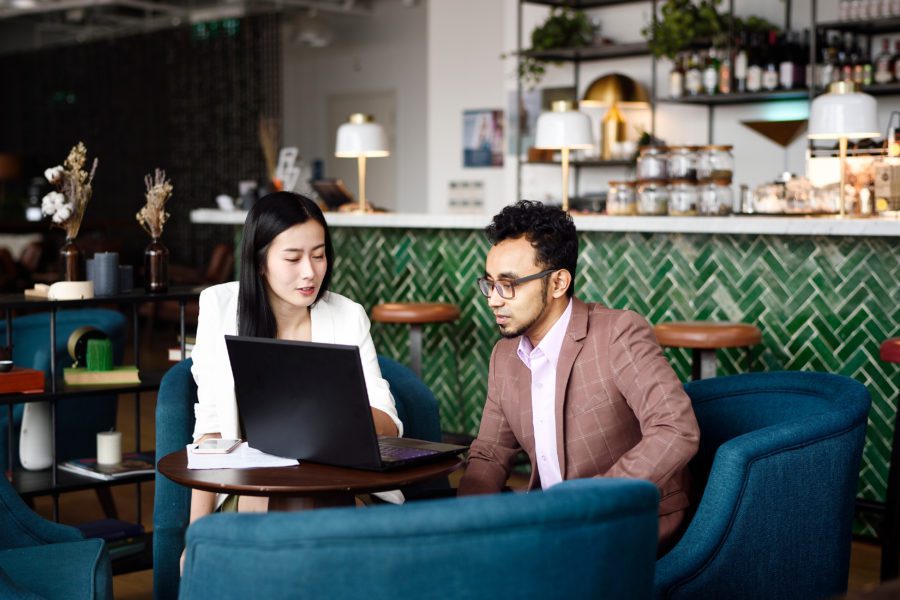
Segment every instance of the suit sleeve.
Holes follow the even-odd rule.
[[[196,342],[191,354],[192,362],[192,373],[198,388],[198,403],[194,405],[195,419],[194,440],[208,433],[220,433],[226,437],[237,437],[237,431],[222,431],[227,420],[222,418],[222,410],[230,410],[236,413],[236,404],[233,377],[224,338],[224,327],[223,316],[215,290],[209,289],[201,292]],[[235,424],[237,419],[231,419]]]
[[[370,321],[364,309],[359,304],[355,304],[357,325],[356,330],[358,338],[355,343],[359,348],[360,355],[369,401],[371,406],[380,410],[388,415],[398,428],[398,437],[402,437],[404,429],[397,412],[395,402],[388,383],[382,376],[378,362],[375,348],[370,333]]]
[[[615,322],[611,335],[611,365],[616,384],[639,421],[642,437],[639,443],[619,458],[605,475],[609,477],[639,478],[650,481],[659,486],[684,467],[696,453],[699,440],[699,430],[690,400],[677,377],[665,358],[647,321],[633,312],[627,311]]]
[[[499,400],[499,390],[496,384],[495,365],[497,346],[495,346],[490,359],[488,392],[481,420],[479,434],[470,448],[467,467],[458,488],[458,495],[483,494],[501,492],[509,477],[512,462],[520,446],[509,424]]]

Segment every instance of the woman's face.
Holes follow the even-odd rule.
[[[262,275],[267,287],[269,300],[273,305],[280,304],[284,307],[308,308],[316,299],[328,266],[325,251],[325,233],[322,225],[311,219],[285,230],[272,240],[267,253]]]

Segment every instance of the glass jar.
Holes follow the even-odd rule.
[[[636,172],[638,180],[664,180],[668,178],[667,159],[667,148],[662,146],[642,146],[639,151],[637,162]]]
[[[698,201],[698,191],[695,182],[687,179],[677,179],[671,181],[669,188],[669,199],[668,214],[671,216],[695,216],[697,213]]]
[[[668,182],[664,180],[644,179],[637,182],[637,212],[641,215],[666,215],[668,212],[668,200],[669,202]]]
[[[693,182],[697,182],[698,152],[698,146],[677,146],[670,148],[668,162],[668,176],[672,179],[685,179]]]
[[[609,190],[607,195],[606,210],[608,215],[633,215],[637,213],[635,188],[636,183],[632,181],[611,181],[609,183]]]
[[[698,169],[698,179],[732,179],[733,175],[734,159],[731,151],[734,146],[728,145],[717,145],[715,146],[703,146],[699,152]]]
[[[734,207],[734,197],[730,179],[719,178],[710,180],[702,180],[700,188],[700,214],[710,216],[724,216],[732,214]]]

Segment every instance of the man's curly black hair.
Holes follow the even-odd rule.
[[[514,239],[524,235],[536,251],[537,259],[540,265],[547,269],[567,269],[571,275],[572,282],[567,291],[569,297],[573,297],[578,251],[578,240],[574,222],[568,213],[558,208],[544,205],[535,201],[522,200],[506,207],[496,215],[485,230],[488,239],[493,246],[506,239]]]

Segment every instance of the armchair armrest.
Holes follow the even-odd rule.
[[[84,539],[81,533],[75,528],[51,522],[41,517],[31,510],[22,500],[14,489],[4,478],[0,478],[0,548],[4,549],[39,545],[80,540]]]

